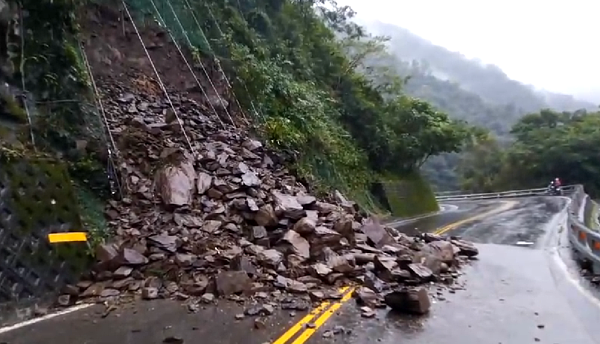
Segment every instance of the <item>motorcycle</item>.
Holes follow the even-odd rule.
[[[546,192],[548,195],[555,196],[562,196],[563,194],[563,192],[562,187],[559,186],[549,185]]]

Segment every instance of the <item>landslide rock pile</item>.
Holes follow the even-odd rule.
[[[221,120],[202,106],[183,96],[170,96],[181,123],[164,97],[131,91],[111,80],[111,87],[104,87],[104,103],[121,157],[122,179],[128,192],[121,201],[112,201],[106,211],[114,236],[112,241],[99,247],[97,253],[98,262],[86,278],[75,286],[68,286],[58,302],[65,306],[79,299],[95,298],[101,301],[129,298],[176,298],[212,302],[217,296],[241,300],[261,298],[275,300],[286,309],[307,309],[311,301],[341,297],[336,288],[354,281],[366,286],[358,294],[369,305],[380,304],[380,294],[400,286],[412,286],[431,281],[452,282],[461,256],[477,256],[477,249],[470,243],[428,235],[412,238],[380,225],[375,219],[362,217],[357,206],[338,193],[328,203],[311,196],[281,164],[281,158],[265,149],[261,143],[227,125],[223,128]],[[193,146],[189,149],[183,130]]]

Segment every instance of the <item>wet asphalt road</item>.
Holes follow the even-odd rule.
[[[238,343],[259,344],[267,342],[298,320],[299,315],[294,318],[287,312],[281,311],[267,318],[264,329],[255,330],[252,318],[235,321],[235,315],[244,312],[244,307],[231,302],[219,302],[218,306],[208,306],[192,314],[179,302],[168,300],[158,300],[149,302],[142,302],[127,309],[115,311],[105,318],[100,318],[105,308],[99,305],[58,317],[47,320],[0,335],[0,343],[7,344],[159,344],[169,337],[183,338],[185,344],[216,343]]]
[[[360,319],[360,313],[354,305],[349,305],[325,327],[321,331],[340,325],[353,330],[350,335],[340,335],[336,342],[342,343],[423,344],[436,343],[485,344],[508,343],[535,343],[537,338],[542,343],[573,344],[594,343],[591,336],[577,318],[576,314],[578,310],[571,307],[568,301],[556,287],[552,271],[546,268],[531,270],[526,267],[546,266],[548,263],[545,254],[533,250],[489,244],[482,247],[481,259],[465,270],[468,277],[464,290],[459,290],[454,294],[446,293],[445,300],[434,304],[430,315],[425,317],[397,316],[393,312],[381,311],[375,320]],[[311,343],[329,343],[319,332]],[[506,257],[498,264],[498,256]]]
[[[539,340],[543,343],[581,344],[596,343],[590,335],[600,319],[600,309],[586,288],[573,283],[567,270],[575,267],[560,265],[559,255],[568,258],[555,227],[548,225],[558,220],[554,215],[565,205],[564,199],[554,198],[517,199],[511,209],[480,219],[464,223],[450,232],[480,244],[480,259],[465,267],[464,290],[444,294],[445,301],[435,303],[429,316],[420,318],[401,317],[382,310],[375,319],[362,319],[353,300],[347,302],[305,342],[310,344],[341,343],[357,344],[376,343],[416,343],[509,344],[534,343]],[[105,318],[99,318],[104,308],[96,306],[0,334],[0,343],[21,344],[62,344],[66,343],[105,344],[141,344],[160,343],[168,336],[182,337],[184,343],[229,343],[252,344],[271,343],[301,318],[304,313],[292,317],[289,312],[281,311],[268,318],[263,329],[254,329],[253,319],[235,320],[235,315],[243,311],[242,306],[221,301],[218,307],[209,307],[191,315],[178,301],[142,302],[130,309],[115,311]],[[503,200],[477,203],[455,202],[457,210],[401,224],[397,227],[406,233],[432,232],[439,228],[500,207]],[[352,333],[323,338],[323,332],[336,326],[352,329]],[[515,246],[519,240],[534,243],[523,248]],[[301,344],[289,339],[286,343]]]

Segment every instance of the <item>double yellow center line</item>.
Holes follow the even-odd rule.
[[[440,228],[433,233],[437,235],[441,235],[446,233],[464,224],[471,222],[494,215],[500,213],[507,211],[514,207],[519,201],[509,200],[511,201],[506,201],[502,202],[502,206],[483,213],[455,222]]]
[[[355,288],[346,286],[338,290],[343,296],[339,302],[333,302],[326,301],[322,303],[308,314],[272,343],[273,344],[303,344],[346,302],[350,299]],[[515,206],[519,202],[511,200],[502,202],[502,206],[491,210],[450,224],[440,228],[434,232],[434,234],[441,235],[458,227],[464,224],[509,210]],[[309,323],[313,326],[308,327]]]
[[[339,302],[333,302],[325,301],[303,318],[280,337],[271,344],[286,344],[300,332],[300,334],[289,344],[301,344],[306,342],[344,303],[350,299],[355,288],[346,286],[338,290],[344,295]],[[309,328],[306,326],[311,323],[313,326]],[[318,317],[313,323],[313,319],[318,316]],[[304,329],[301,333],[300,331]]]

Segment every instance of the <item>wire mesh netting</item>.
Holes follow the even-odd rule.
[[[202,71],[198,74],[206,77],[208,84],[203,86],[207,89],[214,89],[213,81],[202,61],[212,61],[210,68],[216,67],[228,86],[232,88],[233,98],[243,115],[250,109],[254,119],[263,120],[262,111],[250,96],[244,81],[239,79],[230,80],[228,76],[235,74],[235,69],[230,58],[231,54],[230,48],[233,41],[233,32],[220,19],[225,17],[237,22],[237,24],[246,25],[240,2],[213,3],[209,1],[181,0],[130,0],[125,3],[131,10],[132,14],[138,23],[145,23],[154,22],[166,29],[179,46],[183,46],[192,52],[194,67],[200,65]]]

